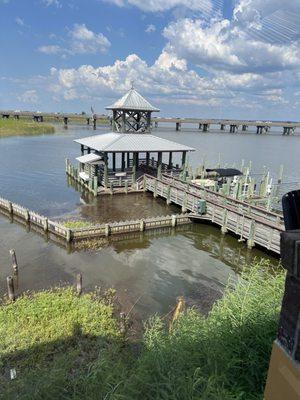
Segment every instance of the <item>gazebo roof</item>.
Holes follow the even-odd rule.
[[[128,134],[111,132],[113,133],[109,133],[91,136],[75,140],[75,142],[100,152],[171,152],[194,151],[196,150],[194,148],[181,144],[149,134]]]
[[[146,111],[159,112],[160,110],[154,107],[142,96],[133,88],[131,88],[123,97],[116,101],[113,105],[106,107],[107,110],[135,110]]]

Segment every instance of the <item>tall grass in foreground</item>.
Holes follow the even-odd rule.
[[[24,120],[0,119],[0,138],[3,137],[22,135],[32,135],[47,134],[51,134],[55,132],[55,129],[53,125],[43,123],[31,122]]]
[[[1,373],[2,398],[11,399],[170,399],[244,400],[262,399],[272,343],[275,338],[284,284],[284,274],[282,270],[271,273],[266,263],[260,263],[245,270],[235,289],[229,285],[222,300],[218,301],[206,319],[195,310],[189,310],[178,319],[170,331],[162,319],[156,316],[151,318],[146,325],[144,338],[141,343],[141,350],[137,355],[131,342],[123,340],[113,315],[112,305],[102,300],[96,300],[91,293],[78,298],[68,289],[38,294],[31,299],[27,295],[12,305],[5,305],[0,308],[0,335],[2,339],[1,354],[2,358]],[[17,379],[12,381],[7,380],[7,368],[17,367]]]

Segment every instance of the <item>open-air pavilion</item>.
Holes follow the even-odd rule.
[[[132,87],[124,96],[111,106],[106,108],[113,111],[112,126],[113,132],[82,138],[74,141],[81,145],[81,156],[76,158],[79,163],[79,177],[86,183],[92,181],[105,188],[134,186],[137,179],[145,173],[155,176],[160,177],[163,172],[172,172],[172,174],[179,174],[186,162],[187,153],[195,150],[191,147],[158,137],[150,134],[151,124],[151,113],[159,110],[153,106]]]
[[[88,180],[97,176],[98,180],[98,184],[106,188],[113,184],[114,187],[120,187],[125,186],[126,182],[130,187],[142,175],[146,173],[160,177],[163,172],[168,172],[179,173],[186,162],[186,158],[187,152],[195,150],[193,148],[171,141],[148,134],[122,134],[113,132],[84,138],[75,141],[81,145],[81,156],[76,159],[79,161],[79,173],[82,179]],[[181,161],[174,166],[173,160],[173,154],[179,155]]]

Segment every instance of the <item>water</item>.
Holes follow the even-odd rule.
[[[64,249],[32,232],[26,232],[25,228],[0,215],[0,293],[5,293],[5,277],[11,273],[9,254],[9,248],[15,248],[19,259],[20,268],[19,291],[47,288],[58,284],[73,283],[75,274],[82,271],[84,286],[88,290],[95,286],[114,287],[117,291],[118,299],[125,311],[130,310],[135,303],[134,312],[140,319],[156,312],[165,314],[173,307],[177,297],[182,294],[190,305],[196,305],[202,312],[207,312],[216,298],[220,297],[229,276],[233,277],[243,264],[257,257],[269,258],[274,265],[279,262],[256,249],[249,251],[244,244],[229,235],[222,236],[218,228],[196,224],[173,233],[158,234],[153,232],[138,235],[126,241],[115,238],[111,244],[101,249],[69,253]],[[69,157],[72,161],[80,152],[79,146],[72,141],[76,138],[93,134],[92,129],[71,125],[68,130],[59,129],[55,135],[6,138],[0,140],[0,195],[49,217],[59,219],[73,217],[99,222],[136,218],[174,213],[180,211],[174,206],[167,206],[165,202],[148,195],[108,196],[95,199],[89,196],[83,196],[72,187],[68,187],[64,170],[64,158]],[[218,154],[222,153],[222,162],[230,165],[243,159],[252,160],[254,168],[259,171],[266,164],[273,174],[277,173],[280,164],[285,164],[285,173],[291,181],[300,181],[299,137],[283,137],[276,132],[268,135],[234,134],[215,132],[203,133],[192,129],[176,132],[170,128],[158,129],[153,134],[196,147],[197,151],[189,156],[192,164],[199,165],[204,156],[213,166],[218,161]],[[102,127],[96,133],[104,132],[108,128]]]

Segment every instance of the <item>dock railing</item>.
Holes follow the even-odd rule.
[[[133,232],[142,232],[148,230],[163,228],[175,228],[176,226],[190,224],[192,223],[187,213],[186,214],[166,215],[143,219],[126,221],[121,221],[102,224],[92,225],[88,227],[74,228],[68,228],[61,222],[52,221],[46,217],[8,200],[0,198],[0,210],[5,213],[11,216],[43,229],[44,233],[49,233],[64,239],[68,242],[80,240],[86,240],[126,233]]]

